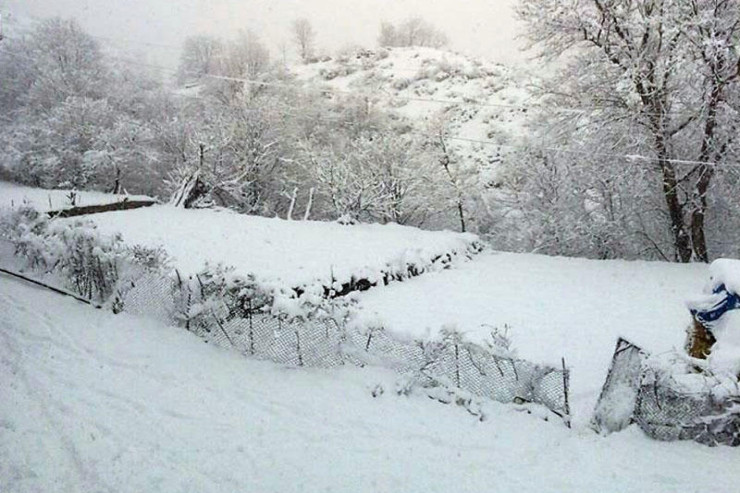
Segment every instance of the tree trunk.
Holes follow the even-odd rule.
[[[663,194],[668,210],[675,251],[676,259],[684,264],[692,260],[692,251],[690,239],[685,227],[683,206],[679,200],[678,189],[678,182],[675,168],[669,157],[665,138],[658,117],[652,117],[653,133],[660,167],[662,175],[662,182]]]
[[[692,245],[697,261],[708,262],[709,258],[705,232],[705,221],[708,204],[707,195],[715,170],[710,164],[698,164],[699,177],[696,184],[693,196],[691,216],[691,225]],[[717,111],[721,98],[721,88],[718,83],[714,81],[707,108],[707,117],[704,127],[701,150],[698,160],[703,163],[707,163],[711,160],[719,161],[723,152],[715,152],[715,134],[717,123]]]

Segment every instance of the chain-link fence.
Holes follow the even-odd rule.
[[[690,389],[676,380],[676,375],[669,369],[650,363],[648,353],[628,341],[619,339],[607,377],[594,413],[593,422],[596,429],[602,432],[619,431],[634,421],[651,438],[665,441],[680,440],[691,440],[710,445],[724,444],[734,446],[740,445],[740,400],[736,394],[717,395],[712,392],[712,378],[698,373],[688,374],[695,383]],[[695,385],[700,381],[704,381],[706,385]]]
[[[230,287],[214,291],[208,283],[214,281],[198,276],[184,276],[176,271],[171,275],[134,266],[119,267],[118,272],[126,272],[128,276],[118,279],[114,295],[107,303],[114,310],[154,318],[166,323],[180,326],[217,345],[233,348],[248,356],[296,366],[333,367],[345,364],[385,366],[403,374],[411,374],[420,385],[456,387],[475,395],[503,402],[536,403],[545,406],[569,423],[568,394],[568,373],[567,369],[540,365],[498,353],[496,349],[465,342],[456,334],[448,334],[437,341],[407,341],[381,328],[363,330],[328,316],[293,318],[266,309],[265,303],[258,303],[252,308],[252,298],[232,295],[243,290]],[[18,259],[13,257],[14,248],[9,242],[0,240],[0,263],[12,269],[18,268]],[[74,290],[75,283],[66,281],[66,288]]]
[[[177,304],[183,297],[182,289],[188,290],[185,296],[188,307],[208,305],[201,291],[189,289],[179,273],[170,279],[150,274],[141,278],[124,295],[122,301],[123,310],[132,313],[154,316],[185,327],[212,343],[234,348],[247,355],[291,365],[319,367],[332,367],[344,364],[376,364],[394,369],[400,373],[414,373],[428,382],[454,386],[476,395],[504,402],[532,402],[543,405],[564,418],[569,417],[567,369],[534,364],[528,361],[498,355],[491,349],[464,341],[453,335],[431,342],[404,340],[381,328],[364,330],[353,329],[328,317],[312,319],[292,319],[256,310],[241,310],[237,316],[225,316],[216,309],[208,313],[198,311],[198,324],[185,314],[191,311]]]

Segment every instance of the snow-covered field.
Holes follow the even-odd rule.
[[[185,331],[124,314],[113,316],[0,275],[0,373],[6,377],[0,387],[0,491],[5,493],[97,491],[106,492],[310,492],[314,491],[367,492],[389,491],[614,492],[736,491],[740,478],[736,449],[709,448],[693,443],[661,443],[650,440],[635,428],[603,438],[584,428],[566,429],[559,421],[546,422],[501,404],[485,405],[487,420],[480,422],[458,407],[442,405],[422,396],[399,397],[392,392],[395,376],[377,369],[295,370],[245,359],[234,353],[209,346]],[[387,392],[375,399],[370,391],[381,383]]]
[[[381,324],[389,330],[416,337],[433,336],[445,325],[454,326],[473,341],[485,341],[494,326],[502,330],[506,326],[520,357],[534,361],[559,365],[562,356],[572,370],[572,388],[575,420],[588,421],[603,382],[617,338],[623,336],[651,352],[656,353],[682,347],[685,335],[684,330],[692,321],[685,302],[697,296],[708,278],[708,267],[702,264],[682,265],[657,262],[599,261],[525,254],[484,253],[471,262],[447,271],[430,274],[362,294],[363,318]]]
[[[383,272],[405,272],[407,263],[426,267],[437,257],[451,254],[462,258],[473,251],[473,244],[479,241],[475,235],[446,232],[433,232],[391,224],[386,225],[366,224],[348,226],[335,223],[308,221],[287,221],[282,219],[240,215],[226,210],[186,210],[165,206],[155,206],[149,208],[123,212],[111,212],[89,216],[104,234],[122,233],[126,242],[154,247],[161,246],[173,257],[175,266],[188,274],[200,271],[207,262],[235,267],[242,274],[251,273],[264,282],[275,282],[289,288],[317,282],[330,287],[333,279],[341,284],[354,278],[380,281]]]
[[[70,197],[70,190],[52,190],[28,187],[8,182],[0,181],[0,209],[16,207],[27,204],[42,212],[61,210],[73,207]],[[74,191],[75,199],[75,206],[101,205],[115,203],[125,200],[152,200],[147,196],[118,195],[99,192],[83,191]]]

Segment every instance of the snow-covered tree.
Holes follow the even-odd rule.
[[[214,74],[219,74],[225,53],[225,48],[222,41],[211,36],[205,35],[195,35],[189,37],[184,41],[178,71],[178,81],[182,84],[191,81],[197,81],[205,75]]]
[[[315,43],[315,32],[309,20],[305,18],[300,18],[293,21],[292,27],[294,40],[298,49],[299,56],[303,62],[309,61],[312,57],[314,53]]]
[[[25,68],[29,73],[32,82],[24,96],[27,106],[36,110],[47,110],[69,97],[99,98],[106,92],[107,72],[97,41],[82,30],[76,21],[54,18],[42,22],[20,43],[18,56],[26,60]]]
[[[448,38],[443,32],[420,17],[411,17],[396,25],[384,21],[381,24],[378,42],[381,47],[406,47],[417,46],[439,48],[446,46],[448,43]]]
[[[639,161],[646,171],[639,175],[652,185],[653,195],[662,198],[661,211],[641,211],[661,219],[670,237],[668,257],[684,262],[695,260],[707,261],[709,257],[706,220],[712,200],[714,177],[725,170],[733,155],[737,123],[737,93],[740,76],[740,6],[736,0],[592,0],[573,2],[550,0],[520,0],[519,13],[526,22],[530,39],[549,57],[566,56],[566,68],[557,78],[550,95],[556,111],[561,106],[585,108],[578,126],[579,132],[588,134],[588,144],[581,135],[576,140],[582,151],[608,150],[600,161],[605,170],[617,166],[628,172],[630,160],[613,156],[638,153],[648,158]],[[552,130],[573,115],[560,113],[561,119],[546,116]],[[560,158],[576,163],[592,161],[572,155]],[[568,147],[571,136],[555,142],[561,148]],[[593,194],[593,188],[583,188]],[[617,135],[615,128],[624,130]]]

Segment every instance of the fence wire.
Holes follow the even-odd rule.
[[[634,421],[649,437],[663,441],[692,440],[709,445],[723,445],[740,446],[740,401],[737,396],[714,397],[708,384],[704,390],[688,390],[676,381],[670,371],[650,364],[647,352],[620,338],[617,345],[609,372],[594,413],[593,424],[598,431],[607,432],[619,431]]]
[[[157,319],[165,323],[183,327],[213,344],[233,348],[247,356],[294,366],[329,368],[347,364],[385,366],[405,375],[412,374],[419,381],[431,385],[445,385],[457,387],[472,394],[502,402],[530,402],[544,405],[569,423],[567,370],[535,364],[527,361],[494,354],[490,349],[453,339],[432,342],[410,341],[404,340],[383,329],[368,330],[352,329],[330,318],[293,320],[259,310],[226,310],[210,307],[202,289],[193,289],[193,276],[185,280],[179,273],[170,276],[160,273],[142,270],[132,266],[126,269],[127,277],[119,282],[111,304],[114,310]],[[9,242],[0,240],[0,264],[17,270],[19,264],[18,258],[13,258],[13,247]],[[66,282],[67,288],[74,289],[74,283]],[[195,306],[202,307],[195,313]]]
[[[138,280],[123,296],[123,311],[144,315],[153,314],[170,322],[182,325],[212,343],[226,347],[232,347],[246,355],[289,365],[329,368],[347,364],[379,364],[403,374],[413,373],[430,381],[452,385],[478,396],[490,398],[502,402],[531,402],[543,405],[562,417],[568,415],[566,370],[535,364],[528,361],[495,355],[491,351],[469,343],[444,341],[427,343],[403,340],[382,329],[374,329],[364,332],[344,327],[331,319],[305,320],[290,320],[267,313],[247,311],[240,316],[226,321],[217,313],[200,315],[198,326],[190,326],[176,307],[177,289],[188,285],[154,275],[146,275]],[[189,301],[191,305],[201,302],[194,291]]]

